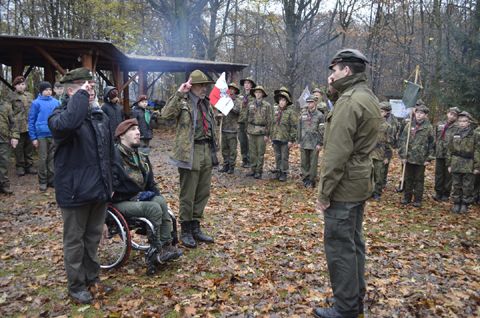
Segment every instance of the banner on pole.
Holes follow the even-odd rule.
[[[229,91],[228,85],[225,78],[225,72],[223,72],[220,77],[216,82],[214,87],[211,92],[209,96],[211,104],[216,108],[226,117],[230,111],[234,106],[233,100],[231,98],[228,91]]]
[[[407,84],[405,92],[403,97],[402,100],[405,106],[405,108],[410,108],[414,106],[415,106],[418,96],[419,91],[421,87],[420,85],[407,81]]]
[[[307,107],[306,99],[307,99],[310,94],[308,87],[308,85],[307,85],[304,90],[299,99],[298,100],[301,109]]]

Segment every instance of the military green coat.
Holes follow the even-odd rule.
[[[480,127],[479,127],[474,130],[474,170],[480,170]]]
[[[446,158],[447,154],[447,150],[448,146],[452,139],[453,135],[458,128],[458,123],[456,122],[449,124],[446,130],[444,135],[443,140],[441,138],[445,127],[448,123],[448,119],[445,119],[437,124],[435,127],[435,158]]]
[[[11,104],[6,101],[2,101],[4,102],[0,102],[0,143],[10,143],[11,139],[19,139],[20,137],[17,125],[16,124]]]
[[[365,72],[344,77],[331,83],[338,93],[329,93],[328,96],[334,107],[328,114],[325,121],[324,152],[321,167],[321,173],[319,187],[318,201],[323,204],[328,204],[331,200],[343,202],[352,202],[363,201],[370,197],[374,189],[372,152],[377,142],[380,123],[382,118],[379,106],[379,101],[366,84],[367,78]]]
[[[270,104],[263,99],[257,107],[256,104],[256,99],[248,103],[248,115],[246,125],[246,129],[248,134],[257,135],[262,135],[269,136],[270,132],[272,117],[272,108]]]
[[[386,159],[390,160],[392,156],[393,151],[394,135],[394,130],[393,126],[388,123],[384,118],[381,123],[380,128],[378,135],[378,140],[375,148],[372,153],[372,159],[380,160],[382,161]]]
[[[296,139],[297,131],[297,115],[293,105],[287,105],[282,112],[278,126],[277,121],[280,110],[280,107],[276,110],[273,111],[271,126],[271,130],[270,136],[271,140],[294,143]]]
[[[434,134],[432,125],[426,120],[419,124],[415,134],[417,123],[415,119],[410,126],[406,126],[400,138],[400,143],[398,152],[401,159],[407,159],[407,163],[418,165],[424,165],[425,162],[429,162],[435,160],[434,152],[435,148],[434,141]],[[406,152],[406,146],[408,131],[407,127],[410,127],[410,132],[408,150],[408,155]]]
[[[242,104],[237,102],[239,100],[238,96],[233,96],[232,99],[234,102],[234,106],[230,111],[226,117],[221,117],[219,118],[223,118],[222,129],[222,131],[235,132],[239,131],[238,130],[238,119]]]
[[[17,92],[19,91],[14,91],[7,95],[6,101],[12,105],[12,109],[15,117],[15,122],[17,123],[18,131],[22,133],[28,132],[28,120],[30,112],[31,105],[35,97],[30,93],[25,91],[22,93]]]
[[[178,167],[186,169],[191,169],[193,165],[193,158],[195,127],[195,123],[197,120],[197,110],[196,103],[199,99],[190,93],[184,94],[177,91],[168,101],[166,105],[162,110],[162,116],[166,121],[176,120],[176,133],[174,141],[168,162]],[[216,133],[216,120],[211,121],[213,135],[215,143],[215,148],[211,151],[218,151],[218,142]],[[215,114],[213,107],[205,97],[205,101],[208,105],[208,110],[211,118],[214,118],[213,114]],[[193,106],[193,102],[195,102],[195,106]]]
[[[313,114],[310,114],[307,108],[302,110],[302,111],[299,117],[298,127],[297,134],[297,140],[300,145],[302,149],[306,149],[313,150],[317,146],[323,146],[323,134],[320,128],[325,126],[323,125],[324,119],[323,114],[317,109],[314,110]]]
[[[248,105],[250,105],[250,103],[255,101],[255,97],[251,96],[252,95],[247,95],[247,101],[245,104],[244,101],[245,91],[243,95],[239,95],[237,100],[234,102],[237,103],[240,105],[240,111],[238,121],[238,123],[246,123],[248,115]]]
[[[473,129],[470,127],[467,133],[462,136],[460,128],[457,128],[453,134],[452,138],[447,148],[446,166],[451,167],[451,173],[473,173],[474,167],[474,154],[475,150],[474,146],[475,136]]]
[[[398,135],[400,128],[400,123],[396,116],[395,116],[392,114],[390,114],[386,119],[387,123],[388,123],[392,126],[393,132],[393,140],[392,147],[394,148],[398,148]]]

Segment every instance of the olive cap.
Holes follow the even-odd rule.
[[[461,113],[461,110],[457,107],[451,107],[448,112],[453,112],[457,114],[457,115]]]
[[[230,88],[232,87],[236,89],[236,94],[239,94],[240,92],[240,90],[235,83],[231,83],[227,86]]]
[[[419,98],[416,102],[416,106],[418,107],[419,106],[426,106],[426,104],[420,99]]]
[[[311,94],[307,97],[306,102],[312,101],[315,102],[318,102],[318,97],[315,95]]]
[[[427,114],[430,112],[429,108],[422,102],[423,104],[416,107],[416,111],[422,111]]]
[[[280,93],[280,92],[284,92],[287,93],[290,98],[293,96],[291,94],[286,87],[282,87],[279,89],[274,91],[275,96],[276,95]]]
[[[276,103],[279,103],[280,97],[282,97],[286,99],[287,101],[287,105],[291,105],[292,103],[290,99],[290,97],[287,92],[281,91],[274,95],[274,99]]]
[[[189,79],[193,79],[192,80],[191,84],[204,84],[202,83],[210,84],[214,84],[215,82],[210,80],[202,71],[198,70],[194,70],[190,75]]]
[[[75,81],[89,81],[93,80],[93,75],[89,68],[77,68],[66,73],[60,81],[60,83],[72,83]]]
[[[369,63],[367,59],[364,54],[363,54],[359,51],[355,49],[345,49],[336,53],[331,62],[329,69],[331,69],[336,65],[339,63],[344,62],[359,62],[364,64]]]
[[[252,77],[248,77],[244,79],[241,79],[240,81],[240,85],[243,86],[244,86],[244,82],[247,81],[253,82],[252,83],[252,88],[255,88],[256,87],[256,83],[254,81]]]
[[[386,111],[391,111],[392,109],[390,102],[386,102],[385,100],[385,102],[381,102],[380,105],[380,109],[382,109]]]
[[[473,118],[470,113],[466,112],[468,111],[463,111],[457,115],[459,116],[457,117],[462,117],[462,116],[466,117],[471,121]]]
[[[263,92],[264,96],[265,97],[269,96],[268,95],[262,86],[255,86],[255,88],[250,91],[250,94],[255,97],[255,94],[254,94],[256,90],[261,90]]]
[[[318,92],[322,94],[323,96],[324,94],[324,93],[320,88],[316,88],[314,89],[313,89],[312,93]]]

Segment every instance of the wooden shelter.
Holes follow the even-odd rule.
[[[119,91],[124,93],[123,98],[124,113],[129,114],[129,94],[128,85],[138,76],[139,91],[142,94],[146,94],[148,89],[165,73],[184,72],[186,80],[193,70],[198,69],[205,73],[212,72],[218,77],[222,72],[226,73],[231,82],[236,82],[238,72],[247,67],[248,64],[227,63],[193,59],[158,56],[143,56],[127,55],[122,52],[110,42],[97,40],[87,40],[0,35],[0,63],[12,67],[12,78],[22,75],[27,78],[33,67],[44,67],[44,80],[53,84],[55,80],[55,70],[64,75],[67,69],[74,69],[80,67],[86,67],[97,73],[107,84],[119,88]],[[148,72],[161,72],[162,74],[149,84],[147,80]],[[113,84],[103,72],[111,71],[113,75]],[[15,89],[5,79],[0,76],[0,80],[11,89]],[[129,72],[136,72],[133,76],[129,77]],[[27,72],[23,72],[28,65]]]

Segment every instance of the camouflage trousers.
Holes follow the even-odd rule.
[[[374,172],[374,176],[375,188],[373,194],[374,195],[381,196],[384,180],[384,175],[386,168],[382,160],[379,160],[373,159]]]
[[[388,174],[390,161],[388,164],[384,165],[385,170],[384,168],[383,179],[383,184],[386,185],[388,181]]]
[[[407,162],[405,170],[405,195],[409,195],[414,194],[415,200],[422,200],[424,188],[425,166],[423,165],[419,165],[411,164]]]
[[[234,133],[222,132],[222,150],[223,162],[224,166],[227,163],[232,166],[235,166],[237,155],[237,133]]]
[[[266,151],[266,144],[264,140],[264,135],[249,135],[249,147],[251,158],[250,157],[251,169],[252,173],[263,173],[264,160],[264,156]]]
[[[309,181],[316,184],[318,171],[319,152],[315,149],[305,149],[301,148],[301,166],[303,177],[303,181]]]
[[[436,158],[435,163],[435,191],[440,194],[449,196],[452,188],[452,173],[448,172],[448,168],[446,164],[446,160],[443,158]]]
[[[8,183],[9,181],[9,174],[11,163],[11,147],[10,143],[0,143],[0,186],[4,183]]]
[[[454,203],[464,203],[469,204],[473,203],[474,199],[474,191],[475,175],[466,173],[452,173],[453,192],[451,198]]]
[[[238,126],[239,126],[238,139],[240,143],[242,161],[250,163],[250,162],[249,139],[248,139],[245,127],[245,123],[239,123]]]
[[[289,153],[290,149],[288,148],[288,144],[285,144],[273,143],[273,146],[276,164],[276,169],[282,172],[288,173],[289,171]]]
[[[20,138],[17,145],[13,150],[17,169],[25,169],[33,167],[34,163],[34,147],[28,132],[20,133]]]
[[[37,138],[39,144],[38,149],[38,176],[40,184],[48,184],[50,185],[54,183],[54,159],[55,145],[53,137],[48,137],[44,138]]]

